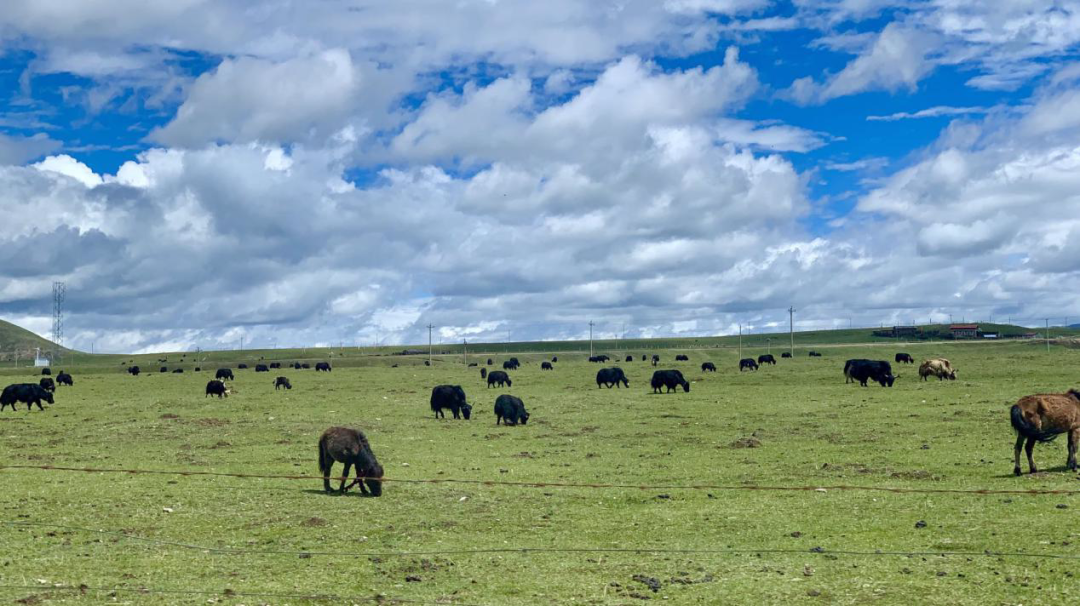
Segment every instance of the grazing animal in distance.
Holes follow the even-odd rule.
[[[513,370],[517,368],[517,365],[512,361],[507,360],[509,361],[504,361],[503,365],[502,366],[504,370]]]
[[[627,355],[625,358],[625,362],[632,362],[634,361],[634,357],[631,355]]]
[[[556,363],[558,362],[558,358],[557,356],[553,356],[551,362]]]
[[[653,367],[657,366],[660,359],[659,355],[654,354],[651,359]]]
[[[478,363],[470,363],[469,362],[468,367],[477,367],[478,365]]]
[[[675,358],[676,361],[689,361],[689,357],[687,355],[683,354],[677,354]]]
[[[43,376],[49,376],[53,373],[51,373],[51,368],[47,367],[43,367],[40,374]]]
[[[467,402],[464,390],[459,385],[440,385],[433,388],[430,400],[431,409],[435,414],[435,418],[446,418],[442,410],[450,409],[454,419],[459,419],[463,416],[465,420],[470,420],[472,407]]]
[[[293,365],[292,365],[295,370],[299,370],[303,368],[302,367],[301,363],[297,362],[294,362]]]
[[[598,388],[605,384],[609,389],[615,386],[624,387],[629,387],[629,382],[623,370],[617,366],[610,368],[605,368],[598,371],[596,376],[596,380]]]
[[[550,362],[544,361],[541,365],[541,370],[553,370],[553,366]]]
[[[173,374],[181,374],[185,371],[181,368],[177,368],[172,371]]]
[[[501,422],[506,425],[515,425],[520,424],[525,425],[530,416],[525,407],[521,399],[511,395],[502,394],[495,401],[494,411],[497,421],[497,426]]]
[[[359,485],[362,494],[377,497],[382,495],[382,486],[383,468],[378,462],[365,435],[359,430],[341,427],[331,427],[322,434],[318,444],[319,468],[323,476],[325,493],[332,492],[329,480],[334,461],[345,464],[338,492],[343,494],[354,485]],[[350,485],[345,487],[352,466],[356,466],[356,477]]]
[[[255,368],[255,372],[269,372],[269,368],[267,365],[263,364],[257,364]]]
[[[239,363],[241,364],[237,364],[237,368],[240,369],[248,369],[248,365],[245,363]]]
[[[54,399],[53,394],[46,390],[40,384],[25,383],[20,384],[12,384],[7,386],[0,395],[0,412],[9,404],[16,411],[16,402],[22,402],[27,404],[27,411],[31,410],[33,405],[36,404],[40,410],[45,410],[41,403],[42,400],[50,404],[54,404]]]
[[[642,354],[642,361],[647,361],[647,356],[646,354]]]
[[[767,364],[776,365],[777,362],[774,356],[770,354],[759,355],[757,361],[759,365]]]
[[[323,372],[331,372],[331,367],[329,363],[325,362],[317,362],[315,368],[316,372],[322,371]]]
[[[483,366],[480,370],[480,375],[483,380],[487,377],[487,369]]]
[[[308,363],[302,363],[301,366],[302,369],[310,369],[311,367],[312,366]]]
[[[196,372],[201,372],[201,367],[195,367],[194,370]]]
[[[792,358],[792,354],[789,352],[782,352],[781,357],[784,358]]]
[[[487,384],[489,388],[496,384],[500,387],[505,386],[509,387],[512,386],[511,380],[507,373],[503,371],[491,371],[487,377]]]
[[[283,376],[280,376],[275,379],[274,383],[275,391],[283,387],[288,390],[291,390],[292,388],[291,384],[288,378]]]
[[[1038,471],[1033,458],[1033,451],[1036,442],[1049,442],[1062,433],[1068,433],[1067,457],[1066,466],[1071,471],[1077,471],[1077,451],[1080,440],[1080,391],[1073,389],[1063,394],[1036,394],[1023,397],[1010,408],[1011,423],[1018,435],[1014,450],[1014,475],[1021,475],[1020,458],[1021,447],[1025,447],[1031,474]]]
[[[744,358],[739,361],[739,368],[740,372],[746,370],[750,370],[754,371],[758,370],[759,366],[757,362],[752,358]]]
[[[809,351],[808,353],[808,357],[822,357],[822,354],[818,352],[814,351]]]
[[[227,368],[222,368],[217,370],[215,375],[215,379],[222,380],[234,380],[234,376],[232,370]]]
[[[903,363],[914,364],[914,358],[908,353],[896,353],[893,360],[897,363]]]
[[[926,381],[929,376],[936,376],[939,380],[955,380],[957,371],[953,368],[948,360],[943,358],[937,358],[935,359],[929,359],[922,362],[919,368],[919,374],[922,380]]]
[[[42,377],[39,382],[40,387],[41,387],[47,391],[52,392],[56,392],[56,385],[53,379],[48,377]]]
[[[666,394],[673,391],[677,391],[677,387],[681,385],[686,393],[690,391],[690,384],[678,370],[658,370],[654,372],[651,381],[651,386],[654,390],[653,393],[660,393],[661,388],[667,388]]]
[[[717,368],[713,362],[704,362],[701,366],[702,372],[708,371],[712,372],[716,372]]]
[[[205,389],[205,397],[216,396],[220,398],[227,397],[230,392],[226,387],[223,381],[217,380],[216,379],[208,382]]]
[[[431,366],[431,362],[429,360],[425,360],[424,363],[425,366]]]
[[[488,358],[486,362],[486,363],[488,366],[493,365],[493,360],[492,358]]]
[[[163,366],[161,366],[159,372],[162,373],[167,373],[168,371],[167,367]]]
[[[279,362],[272,362],[268,365],[270,369],[280,369],[281,367],[281,363]]]
[[[68,373],[62,370],[56,377],[56,381],[57,385],[62,385],[73,386],[73,377]]]

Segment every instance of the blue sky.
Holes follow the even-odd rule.
[[[17,0],[0,20],[0,207],[11,218],[0,282],[0,315],[44,332],[51,280],[69,282],[72,345],[119,351],[224,345],[244,334],[249,342],[417,341],[430,321],[447,341],[579,337],[590,319],[627,336],[728,333],[740,324],[763,328],[782,321],[787,305],[799,307],[804,328],[897,322],[909,317],[1080,316],[1072,304],[1047,295],[1077,270],[1066,247],[1080,218],[1068,179],[1076,148],[1078,5],[1058,0],[961,6],[948,2],[701,0],[641,2],[406,2],[393,11],[372,1],[284,3],[255,17],[239,2],[88,3],[75,9]]]

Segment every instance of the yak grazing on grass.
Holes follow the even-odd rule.
[[[1021,447],[1025,445],[1030,472],[1035,474],[1038,470],[1033,458],[1033,451],[1036,442],[1049,442],[1062,433],[1068,433],[1068,452],[1066,467],[1072,471],[1077,471],[1077,449],[1080,442],[1080,391],[1072,389],[1063,394],[1039,394],[1022,397],[1010,410],[1011,423],[1018,435],[1014,450],[1014,475],[1021,475],[1020,458]]]
[[[56,381],[57,385],[62,385],[73,386],[73,377],[68,373],[62,370],[56,377]]]
[[[318,442],[319,468],[324,480],[324,489],[327,493],[332,492],[329,480],[334,461],[345,464],[338,492],[343,494],[354,485],[358,485],[365,496],[379,497],[382,493],[383,468],[378,462],[364,434],[359,430],[341,427],[331,427],[322,434]],[[357,476],[347,488],[345,484],[349,476],[350,468],[355,465]]]
[[[496,384],[500,387],[505,386],[509,387],[512,386],[512,382],[507,373],[502,371],[493,371],[487,375],[487,383],[489,388]]]
[[[50,404],[54,404],[54,398],[52,394],[37,384],[27,383],[21,384],[13,384],[6,387],[0,395],[0,411],[4,410],[6,406],[10,405],[14,412],[17,402],[27,403],[27,411],[32,410],[32,405],[36,404],[40,410],[45,410],[40,401],[43,400]]]
[[[670,393],[673,391],[677,391],[677,387],[681,385],[685,392],[690,392],[689,385],[679,370],[658,370],[654,372],[651,381],[651,385],[655,393],[660,393],[661,388],[666,388],[666,393]]]
[[[205,397],[216,396],[220,398],[227,397],[230,392],[222,381],[214,379],[208,382],[205,389]]]
[[[624,386],[629,387],[629,382],[623,370],[617,367],[605,368],[598,371],[596,377],[598,388],[605,384],[609,389],[615,386]]]
[[[702,372],[708,371],[713,372],[717,371],[715,364],[711,362],[704,362],[701,366]]]
[[[288,378],[283,376],[279,376],[274,380],[275,391],[283,387],[288,390],[292,389],[291,383],[290,383]]]
[[[748,369],[754,371],[758,370],[759,367],[757,362],[752,358],[742,358],[739,363],[739,368],[740,372]]]
[[[530,416],[526,410],[521,399],[511,395],[499,395],[496,400],[494,410],[498,424],[502,423],[508,425],[526,424]]]
[[[49,377],[44,377],[40,379],[39,384],[42,388],[49,392],[56,392],[56,385],[53,379]]]
[[[234,376],[232,370],[227,368],[222,368],[217,370],[215,375],[215,379],[220,380],[234,380]]]
[[[442,409],[450,409],[455,419],[459,419],[463,416],[465,420],[470,420],[472,407],[467,402],[465,393],[461,386],[453,385],[440,385],[433,388],[430,400],[430,407],[435,414],[435,418],[446,418]]]

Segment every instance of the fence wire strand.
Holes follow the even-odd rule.
[[[361,558],[382,557],[420,557],[513,554],[529,555],[538,554],[591,554],[726,555],[753,554],[802,555],[816,554],[823,555],[915,557],[1008,557],[1068,560],[1080,560],[1080,555],[1014,551],[969,551],[925,550],[919,551],[885,550],[829,549],[819,546],[808,548],[756,548],[752,547],[706,548],[638,547],[519,547],[402,551],[371,550],[367,551],[283,550],[262,550],[228,547],[213,547],[145,537],[122,531],[96,529],[69,525],[19,521],[0,521],[3,525],[16,527],[49,528],[120,537],[124,539],[221,555],[248,555],[312,557],[316,556]]]
[[[761,485],[679,484],[633,484],[507,481],[503,480],[438,478],[430,479],[344,477],[336,476],[327,479],[334,481],[365,479],[378,479],[384,482],[412,484],[441,484],[538,488],[628,489],[649,490],[771,491],[790,492],[851,491],[885,492],[907,494],[952,494],[985,496],[994,495],[1075,495],[1080,493],[1078,489],[990,489],[986,488],[970,489],[948,488],[897,487],[854,485],[819,485],[797,486]],[[221,477],[248,479],[323,480],[323,476],[300,474],[265,474],[192,470],[161,470],[75,467],[48,465],[0,465],[0,470],[20,470],[157,475]]]

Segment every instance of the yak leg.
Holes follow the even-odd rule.
[[[1072,471],[1077,471],[1077,456],[1078,442],[1080,442],[1080,428],[1076,428],[1069,432],[1067,468]]]
[[[349,474],[352,464],[351,462],[344,462],[344,469],[340,486],[339,491],[342,495],[347,491],[345,484],[348,479]]]
[[[330,493],[332,490],[329,480],[332,471],[333,461],[330,461],[330,464],[325,467],[323,472],[324,476],[324,492]]]
[[[1018,434],[1014,450],[1014,475],[1020,476],[1022,473],[1020,462],[1020,456],[1025,440],[1025,436]]]
[[[1033,452],[1036,441],[1036,438],[1028,438],[1025,448],[1029,464],[1030,473],[1035,473],[1038,471],[1033,458]]]

